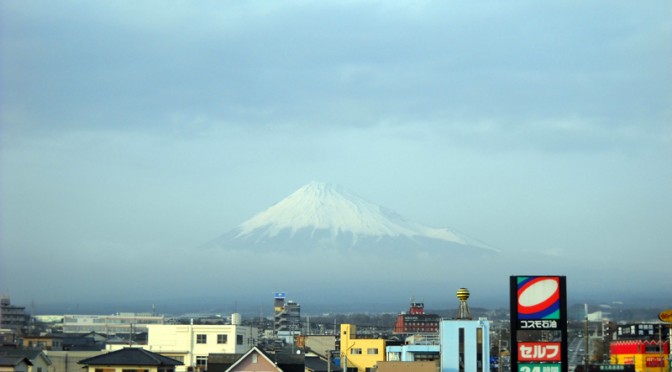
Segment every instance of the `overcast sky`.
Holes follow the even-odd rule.
[[[267,208],[310,181],[332,182],[419,223],[456,229],[513,255],[543,254],[567,264],[558,272],[569,277],[593,264],[599,271],[600,285],[631,291],[641,288],[672,298],[672,1],[467,2],[443,1],[235,1],[1,1],[0,15],[0,292],[10,295],[14,303],[96,300],[104,295],[142,299],[148,290],[160,297],[190,295],[193,286],[204,286],[205,294],[217,291],[211,284],[190,281],[204,269],[188,252]],[[510,267],[510,274],[546,273],[542,262],[538,268]],[[254,289],[264,294],[283,288],[259,286]],[[463,284],[444,283],[449,293]],[[157,274],[174,278],[170,284],[157,279]],[[495,277],[506,288],[508,277]]]

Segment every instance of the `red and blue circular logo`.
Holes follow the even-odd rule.
[[[560,282],[559,277],[519,277],[517,285],[518,319],[559,319],[560,305]]]

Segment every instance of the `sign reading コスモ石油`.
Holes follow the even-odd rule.
[[[564,314],[561,310],[561,301],[564,290],[564,281],[562,277],[556,276],[519,276],[515,278],[515,302],[516,324],[518,329],[529,330],[537,329],[540,330],[548,330],[559,329],[561,325],[560,321]]]
[[[567,340],[566,295],[566,278],[562,276],[541,276],[527,275],[525,276],[510,276],[510,283],[511,340],[513,345],[518,352],[511,355],[512,371],[530,371],[543,370],[563,372],[568,371]],[[555,339],[559,338],[559,342],[537,342],[547,336]],[[544,332],[552,333],[542,337]]]

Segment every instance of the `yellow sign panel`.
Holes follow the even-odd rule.
[[[659,319],[664,322],[672,322],[672,309],[668,309],[659,313]]]

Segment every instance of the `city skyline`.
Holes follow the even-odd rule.
[[[667,1],[542,4],[530,1],[474,4],[447,2],[213,2],[78,2],[1,2],[0,11],[0,294],[8,294],[14,303],[121,300],[220,297],[229,303],[248,295],[260,299],[277,290],[295,293],[305,301],[358,283],[341,270],[342,258],[308,253],[299,261],[199,249],[313,180],[337,184],[408,219],[432,227],[454,229],[496,248],[507,258],[497,262],[456,265],[449,259],[390,263],[387,259],[352,262],[353,272],[368,273],[351,301],[404,301],[411,296],[450,301],[455,288],[470,287],[477,305],[481,294],[506,299],[508,275],[566,275],[570,301],[604,293],[605,300],[672,298],[672,277],[669,273],[672,209],[672,69],[672,25],[668,20],[672,7]],[[393,286],[385,281],[388,271],[400,276]]]

